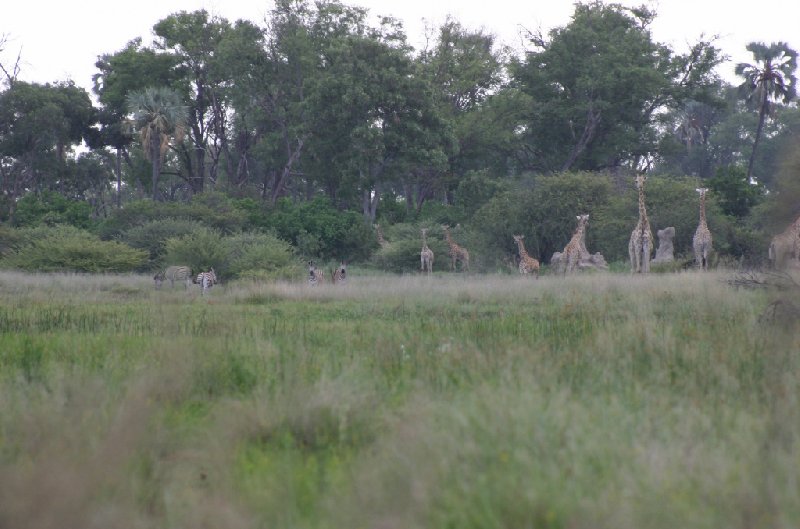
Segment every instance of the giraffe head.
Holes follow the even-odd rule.
[[[513,238],[516,243],[517,243],[521,242],[524,238],[524,235],[513,235]]]
[[[583,227],[587,225],[588,224],[589,214],[582,214],[584,215],[579,215],[576,217],[578,221],[578,225],[579,227]]]
[[[428,229],[426,228],[422,228],[421,231],[423,237],[426,237]]]
[[[700,197],[703,198],[704,198],[706,194],[709,189],[707,188],[696,188],[696,192],[699,193]]]

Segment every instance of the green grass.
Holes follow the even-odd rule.
[[[626,528],[723,527],[792,527],[800,525],[800,328],[759,321],[768,299],[765,293],[730,289],[723,273],[654,274],[649,277],[610,274],[532,279],[505,275],[363,276],[351,271],[347,286],[238,282],[215,287],[207,297],[179,288],[154,291],[151,277],[0,274],[0,527],[438,527]]]

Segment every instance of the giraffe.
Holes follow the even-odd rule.
[[[461,261],[462,266],[462,270],[465,269],[469,272],[469,252],[464,248],[455,243],[452,238],[448,226],[443,226],[444,231],[447,244],[449,245],[449,254],[451,258],[451,265],[452,271],[456,271],[456,265],[457,261]]]
[[[778,269],[784,269],[791,259],[797,260],[800,259],[800,217],[797,218],[786,230],[772,239],[769,248],[769,260],[773,268]]]
[[[420,254],[421,264],[421,271],[431,274],[433,265],[434,258],[434,254],[432,250],[428,247],[426,237],[427,233],[427,229],[423,228],[421,231],[422,236],[423,244]]]
[[[562,254],[561,259],[564,267],[563,272],[565,274],[573,272],[575,268],[583,257],[589,254],[585,247],[585,231],[588,224],[589,214],[577,215],[578,224],[575,231],[571,239],[565,248]]]
[[[389,243],[384,238],[381,226],[378,224],[373,224],[374,229],[375,227],[377,240],[381,248],[385,248],[389,246]]]
[[[639,220],[631,235],[629,243],[629,254],[632,273],[649,273],[650,257],[653,247],[653,237],[649,221],[646,210],[644,198],[644,184],[647,178],[646,174],[640,174],[635,177],[635,182],[638,192]]]
[[[528,254],[524,246],[524,235],[513,235],[513,238],[517,245],[520,258],[518,269],[520,274],[526,275],[531,273],[535,274],[535,278],[538,279],[540,267],[539,261]]]
[[[700,196],[700,218],[698,226],[693,239],[693,248],[696,265],[703,270],[708,270],[708,260],[712,247],[712,236],[706,222],[705,199],[708,188],[697,188],[696,190]]]

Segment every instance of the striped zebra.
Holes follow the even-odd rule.
[[[339,266],[332,272],[332,280],[334,284],[346,284],[346,263],[343,261],[341,261]]]
[[[320,269],[316,268],[313,261],[309,261],[309,268],[308,281],[310,285],[315,286],[322,283],[324,280],[324,271]]]
[[[212,266],[209,272],[202,272],[197,275],[195,282],[200,285],[201,291],[201,295],[205,295],[205,292],[218,282],[217,277]]]
[[[170,266],[154,275],[155,288],[159,290],[165,280],[169,280],[172,288],[174,288],[175,281],[184,281],[185,289],[188,289],[193,277],[191,268],[187,266]]]

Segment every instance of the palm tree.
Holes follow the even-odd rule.
[[[129,125],[138,133],[146,158],[152,162],[152,192],[153,200],[157,200],[157,187],[164,156],[169,146],[170,139],[174,138],[176,142],[182,141],[188,115],[188,111],[177,92],[165,87],[152,87],[139,91],[130,92],[127,97],[127,104],[129,112],[133,115]]]
[[[796,78],[794,74],[797,66],[797,52],[793,50],[784,42],[774,43],[768,46],[759,42],[751,42],[745,48],[753,54],[756,63],[738,63],[735,68],[735,73],[745,79],[740,88],[746,92],[748,100],[755,101],[759,110],[759,120],[753,147],[748,166],[747,179],[751,179],[754,160],[766,115],[770,112],[772,100],[782,99],[785,104],[796,97]]]

